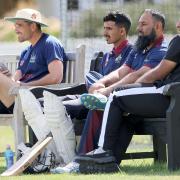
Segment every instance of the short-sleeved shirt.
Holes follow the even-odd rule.
[[[164,58],[164,60],[167,60],[172,61],[176,63],[176,66],[170,74],[162,81],[162,85],[164,85],[174,82],[180,82],[180,35],[176,35],[171,41],[169,44],[168,50]]]
[[[121,43],[119,47],[116,48],[118,49],[114,49],[110,52],[105,54],[102,59],[101,63],[101,67],[99,73],[104,76],[117,69],[126,61],[129,54],[132,49],[132,45],[128,43],[128,42],[126,39],[125,41]]]
[[[126,60],[128,56],[128,55],[132,49],[132,45],[127,42],[129,41],[126,40],[122,42],[118,47],[114,48],[113,49],[111,52],[105,54],[102,59],[100,63],[99,69],[98,72],[92,71],[86,74],[85,80],[87,89],[89,89],[89,87],[104,76],[119,68]]]
[[[153,68],[159,64],[162,59],[163,59],[166,53],[167,49],[167,43],[163,40],[158,44],[147,50],[139,51],[133,49],[129,55],[124,65],[125,65],[131,68],[132,71],[136,71],[142,67],[142,66],[146,66],[152,68]]]
[[[39,79],[48,74],[49,73],[48,68],[48,66],[53,60],[66,61],[66,55],[63,47],[59,40],[52,36],[47,34],[43,33],[41,37],[37,43],[33,46],[31,45],[26,48],[21,54],[20,59],[18,66],[18,70],[21,70],[22,74],[22,78],[19,80],[23,82],[28,82]]]

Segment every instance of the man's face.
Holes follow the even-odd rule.
[[[114,21],[107,21],[105,22],[104,23],[104,37],[105,37],[108,44],[114,44],[114,45],[118,44],[118,42],[123,38],[121,37],[125,36],[124,31],[122,31],[122,27],[116,25]]]
[[[23,42],[31,39],[33,31],[32,33],[31,24],[31,23],[26,22],[23,20],[17,20],[15,24],[15,31],[18,37],[18,41],[21,42]]]
[[[176,27],[177,29],[180,33],[180,19],[178,22],[177,20]]]
[[[151,14],[146,12],[144,13],[143,13],[138,22],[137,30],[138,32],[138,38],[136,42],[135,43],[135,47],[139,50],[143,50],[153,43],[155,41],[156,37],[155,23],[153,19]]]
[[[151,32],[154,27],[155,23],[151,14],[147,12],[143,13],[139,19],[137,28],[138,34],[138,36],[148,36]]]

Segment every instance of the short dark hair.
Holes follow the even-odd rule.
[[[36,23],[38,30],[41,31],[41,25],[38,23]]]
[[[128,15],[124,13],[122,13],[118,11],[113,11],[115,12],[110,12],[103,18],[103,22],[110,21],[114,21],[116,25],[124,27],[126,31],[126,33],[128,33],[130,29],[131,25],[131,20],[129,16],[130,15]]]
[[[165,15],[159,11],[151,9],[145,9],[144,13],[145,12],[149,12],[156,21],[160,21],[162,23],[162,27],[164,30],[165,26]]]

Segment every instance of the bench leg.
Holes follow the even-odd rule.
[[[154,162],[157,162],[162,163],[167,162],[166,149],[166,145],[159,137],[155,136],[153,136],[153,148],[156,155],[155,159],[154,157]]]
[[[13,127],[15,138],[15,151],[17,154],[17,145],[21,143],[21,142],[25,142],[25,130],[24,117],[21,106],[20,98],[17,96],[15,99],[15,103],[14,110],[13,115],[14,113]]]
[[[180,169],[180,139],[180,119],[178,115],[177,116],[178,112],[173,112],[172,114],[168,114],[167,127],[167,136],[168,154],[168,169],[173,171],[174,170]],[[179,109],[176,110],[179,111]],[[179,104],[180,106],[180,103]]]

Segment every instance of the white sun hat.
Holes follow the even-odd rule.
[[[32,22],[34,22],[41,25],[43,27],[47,27],[48,25],[42,22],[41,13],[39,11],[32,9],[20,9],[22,10],[18,10],[15,17],[5,17],[4,19],[9,21],[14,22],[17,20],[24,20]]]

